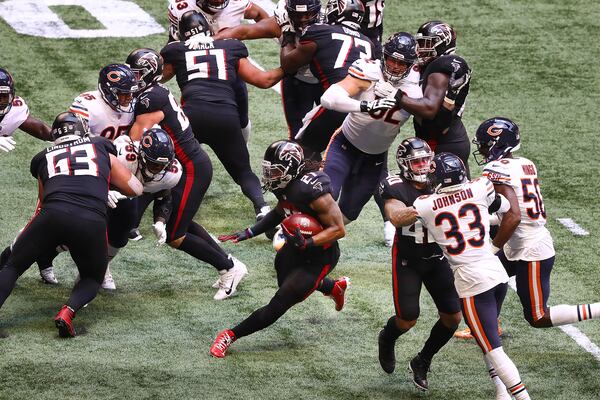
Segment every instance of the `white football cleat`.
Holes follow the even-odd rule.
[[[246,265],[234,257],[230,256],[234,264],[232,268],[228,270],[223,270],[219,271],[220,276],[219,289],[213,298],[216,300],[223,300],[235,294],[237,287],[240,282],[248,273]]]
[[[53,266],[40,270],[40,275],[43,282],[47,284],[58,284],[58,281],[54,274],[53,270]]]
[[[384,224],[384,241],[386,246],[388,247],[392,247],[393,245],[396,232],[396,227],[389,221],[385,221]]]
[[[110,271],[109,267],[107,267],[103,282],[102,281],[101,287],[106,290],[116,290],[116,286],[112,275]]]

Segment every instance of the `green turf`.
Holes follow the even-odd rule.
[[[155,247],[147,217],[141,230],[147,239],[127,246],[111,266],[119,289],[113,294],[103,293],[74,320],[88,332],[72,340],[59,340],[51,319],[68,296],[76,272],[68,255],[60,255],[55,268],[61,283],[57,288],[40,284],[36,266],[26,273],[0,312],[0,328],[11,336],[0,340],[0,399],[176,399],[311,399],[490,399],[494,394],[478,348],[471,342],[453,341],[433,360],[429,394],[421,395],[412,386],[405,371],[407,362],[421,347],[435,319],[435,308],[428,295],[423,295],[421,317],[416,327],[398,341],[396,373],[388,377],[377,363],[376,334],[393,311],[391,294],[390,251],[382,245],[382,225],[375,204],[369,204],[358,221],[348,227],[348,237],[341,242],[342,256],[333,276],[348,275],[354,281],[345,310],[336,314],[332,301],[318,294],[299,305],[268,329],[236,342],[225,360],[210,359],[207,351],[218,330],[232,326],[269,300],[276,288],[271,244],[262,238],[226,247],[250,267],[250,276],[241,284],[239,297],[219,303],[212,300],[215,270],[174,249]],[[499,114],[516,119],[523,133],[523,155],[538,163],[549,221],[557,251],[550,304],[589,302],[600,299],[600,284],[597,262],[599,243],[596,196],[600,191],[596,112],[600,94],[599,41],[600,10],[594,0],[562,1],[553,0],[513,1],[472,0],[404,2],[388,0],[385,17],[386,34],[399,30],[415,31],[426,19],[441,18],[453,24],[458,32],[459,53],[471,63],[474,73],[464,120],[470,134],[483,119]],[[0,18],[2,64],[14,74],[18,93],[26,99],[34,115],[48,122],[80,92],[95,88],[98,70],[105,64],[122,61],[134,47],[162,47],[167,34],[131,39],[52,40],[18,35]],[[524,322],[517,296],[510,291],[503,310],[504,348],[517,365],[533,399],[597,399],[600,392],[600,364],[558,329],[534,330]],[[30,158],[44,145],[23,133],[16,134],[17,151],[0,155],[0,245],[7,245],[31,215],[35,202],[35,183],[28,172]],[[252,208],[212,154],[216,174],[197,219],[216,235],[252,224]],[[286,135],[279,97],[272,91],[249,88],[253,131],[250,147],[253,165],[258,172],[262,151],[269,142]],[[271,41],[248,42],[251,56],[267,68],[278,65],[278,50]],[[586,238],[576,238],[556,222],[556,217],[571,217],[592,233]],[[166,27],[166,1],[135,1]],[[595,321],[577,325],[594,343],[600,343],[600,322]],[[80,8],[59,7],[67,23],[78,23]],[[412,134],[410,124],[403,129],[403,138]]]

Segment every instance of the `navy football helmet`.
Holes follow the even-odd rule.
[[[319,18],[321,7],[320,0],[286,0],[286,8],[290,20],[295,30],[299,32],[309,26],[317,22]]]
[[[158,174],[166,170],[172,164],[175,157],[175,150],[173,142],[167,133],[162,128],[152,128],[143,132],[140,142],[139,153],[139,166],[143,179],[147,182],[151,180]]]
[[[228,6],[229,0],[197,0],[196,2],[197,6],[203,10],[212,14],[216,13],[224,9]]]
[[[329,1],[326,7],[326,22],[331,25],[336,24],[342,24],[354,30],[359,30],[365,14],[365,5],[359,0],[329,0]]]
[[[0,118],[3,117],[11,110],[15,95],[14,81],[10,73],[4,68],[0,68]]]
[[[494,117],[483,122],[478,128],[472,143],[476,145],[477,149],[472,153],[478,165],[483,165],[492,161],[504,158],[510,153],[516,151],[520,148],[520,133],[519,128],[516,123],[507,118],[501,117]]]
[[[428,184],[433,192],[438,193],[452,192],[461,189],[463,184],[467,182],[467,172],[463,161],[457,156],[451,153],[443,152],[434,156],[431,165],[430,171],[427,177]]]
[[[204,36],[211,36],[212,34],[208,23],[205,17],[200,13],[194,10],[192,10],[183,14],[179,22],[179,37],[181,42],[184,42],[193,36],[200,34]]]
[[[137,80],[130,67],[124,64],[109,64],[101,70],[99,74],[98,87],[104,101],[115,110],[121,112],[129,113],[133,112],[134,104],[134,94],[138,91]]]
[[[162,77],[163,65],[163,59],[155,50],[147,48],[140,48],[131,52],[127,58],[126,61],[136,78],[138,87],[138,92],[141,92],[150,86],[160,81]]]
[[[410,33],[404,32],[398,32],[387,39],[383,46],[382,66],[384,75],[387,81],[393,84],[397,84],[401,80],[407,76],[418,59],[417,54],[417,44],[415,39]]]
[[[421,183],[427,183],[427,175],[430,170],[431,164],[434,154],[427,142],[419,138],[413,137],[402,141],[398,147],[396,154],[396,161],[403,177],[410,181]]]
[[[269,191],[273,192],[286,187],[292,179],[296,178],[302,171],[304,167],[304,155],[302,147],[298,143],[288,140],[278,140],[270,145],[266,151],[262,163],[263,178],[262,181],[264,191]]]
[[[77,140],[88,135],[89,131],[87,123],[82,120],[77,114],[70,112],[64,112],[57,115],[51,127],[51,136],[55,144],[59,144],[65,142]]]
[[[452,27],[448,24],[438,20],[429,21],[420,26],[415,36],[418,44],[417,51],[419,55],[420,62],[424,64],[442,55],[455,53],[456,45],[456,33]]]

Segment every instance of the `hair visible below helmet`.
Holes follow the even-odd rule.
[[[145,181],[150,181],[158,174],[166,170],[172,163],[175,158],[175,150],[173,142],[167,133],[162,128],[152,128],[143,132],[140,142],[139,153],[140,151],[139,163],[142,176]]]
[[[408,75],[411,69],[418,60],[417,51],[417,44],[414,37],[410,33],[404,32],[398,32],[387,39],[383,46],[382,63],[383,73],[387,81],[393,84],[397,83]],[[386,62],[388,58],[404,63],[406,65],[406,69],[401,73],[396,73],[390,69]]]
[[[128,64],[134,75],[137,81],[138,89],[139,93],[148,87],[160,81],[162,77],[163,67],[163,60],[159,53],[152,49],[146,48],[142,48],[134,50],[130,53],[126,60],[126,64]]]
[[[467,174],[465,166],[462,160],[457,156],[451,153],[443,152],[435,155],[432,161],[430,171],[427,177],[428,184],[434,193],[445,193],[460,190],[467,181]]]
[[[134,102],[133,97],[138,90],[137,80],[134,74],[128,65],[122,64],[110,64],[101,69],[99,74],[98,87],[104,101],[116,111],[129,113],[133,112]],[[126,107],[120,104],[119,95],[131,95],[131,100]]]
[[[421,183],[427,183],[427,175],[430,170],[431,164],[434,154],[427,142],[418,138],[414,137],[403,140],[398,147],[396,154],[396,160],[403,177],[410,181]]]
[[[421,62],[425,63],[444,54],[453,54],[456,48],[456,34],[453,28],[448,24],[438,20],[429,21],[420,26],[415,37],[418,44],[417,51]]]
[[[210,26],[204,15],[194,10],[185,12],[181,17],[178,25],[180,41],[184,42],[193,36],[198,35],[211,36]]]
[[[4,68],[0,68],[0,117],[4,116],[11,110],[15,95],[14,81],[10,73]]]
[[[326,22],[329,24],[342,24],[354,30],[359,30],[365,14],[365,5],[359,0],[329,0],[329,1],[326,7]]]
[[[286,8],[290,20],[296,31],[300,31],[313,24],[318,21],[321,8],[320,0],[286,0]]]
[[[472,143],[476,145],[477,149],[472,153],[478,165],[482,165],[492,161],[502,159],[510,153],[516,151],[520,148],[520,130],[516,123],[507,118],[501,117],[494,117],[483,122],[478,128]]]
[[[223,10],[224,9],[228,6],[229,2],[229,0],[197,0],[196,2],[197,6],[206,11],[212,13],[216,13]]]
[[[51,127],[51,136],[55,145],[66,142],[77,140],[85,136],[89,133],[87,125],[78,115],[71,112],[64,112],[57,115]]]
[[[292,179],[296,178],[302,171],[304,167],[304,155],[302,147],[298,143],[288,140],[280,140],[270,144],[266,151],[262,163],[263,178],[262,176],[263,190],[272,192],[286,187]]]

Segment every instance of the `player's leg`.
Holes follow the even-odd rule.
[[[447,135],[455,138],[459,138],[458,140],[451,143],[436,143],[434,148],[432,147],[436,154],[443,152],[449,152],[459,157],[463,162],[466,168],[468,179],[470,179],[469,158],[471,154],[470,143],[465,126],[460,118],[455,118],[452,122]]]
[[[233,84],[233,88],[235,93],[235,97],[238,108],[239,119],[241,130],[242,135],[245,143],[248,143],[249,138],[250,134],[251,125],[248,114],[249,106],[248,96],[248,92],[247,87],[245,81],[238,76],[236,80]]]
[[[326,148],[336,130],[340,128],[347,114],[327,109],[319,105],[309,112],[303,120],[303,124],[295,138],[302,146],[304,151],[305,159],[320,162],[322,159],[321,154]]]
[[[139,227],[145,211],[152,202],[154,198],[154,194],[150,193],[145,193],[135,199],[137,203],[137,214],[136,219],[134,223],[134,227],[129,233],[128,239],[133,241],[137,241],[143,239],[143,237],[139,231]]]
[[[334,199],[338,200],[343,187],[346,183],[352,169],[352,165],[356,162],[356,159],[359,155],[358,150],[347,141],[341,130],[338,130],[332,138],[324,154],[324,164],[323,171],[330,177],[331,183],[331,191]]]
[[[294,77],[285,77],[281,82],[281,92],[283,108],[286,121],[288,126],[289,134],[289,138],[294,138],[303,124],[303,119],[308,112],[317,104],[319,104],[319,99],[323,92],[321,88],[320,84],[310,84],[299,80]]]

